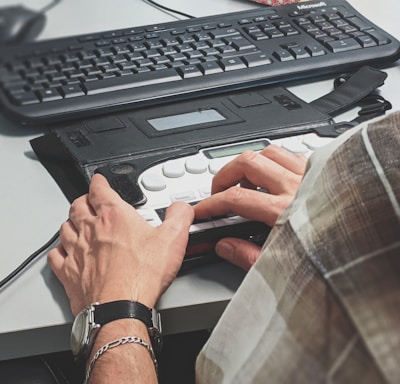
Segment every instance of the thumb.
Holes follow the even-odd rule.
[[[188,242],[190,225],[191,225],[194,219],[194,212],[193,207],[186,203],[182,202],[177,202],[168,207],[165,215],[165,219],[161,226],[162,233],[164,234],[164,239],[167,243],[170,242],[174,243],[176,247],[181,250],[185,251]]]
[[[165,219],[162,225],[165,227],[167,227],[176,232],[179,233],[183,231],[188,231],[190,226],[194,219],[194,210],[192,206],[184,202],[176,202],[167,208],[165,215]]]
[[[238,266],[246,271],[248,271],[258,258],[260,254],[260,247],[252,243],[245,240],[234,238],[226,238],[219,241],[216,245],[216,253],[221,257],[235,265]]]

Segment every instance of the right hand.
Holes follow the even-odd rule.
[[[230,213],[234,213],[248,219],[265,223],[269,226],[273,226],[280,215],[292,201],[298,189],[305,171],[307,160],[305,156],[293,154],[275,145],[269,145],[259,153],[248,151],[244,152],[231,162],[224,166],[215,176],[213,180],[211,196],[201,201],[194,207],[196,218],[203,219]],[[252,266],[260,254],[260,248],[254,244],[241,239],[227,238],[219,241],[216,246],[216,253],[222,257],[246,270]],[[261,189],[266,192],[261,192],[256,189]]]
[[[134,208],[124,201],[120,197],[110,186],[103,176],[96,174],[92,179],[88,194],[80,197],[72,203],[68,219],[61,227],[61,241],[58,247],[51,250],[48,256],[49,264],[64,287],[69,298],[72,311],[74,315],[93,302],[103,303],[116,300],[132,300],[141,302],[149,307],[153,307],[160,296],[172,282],[180,268],[187,246],[189,231],[194,216],[193,207],[183,202],[175,203],[168,208],[164,222],[159,227],[151,227]]]

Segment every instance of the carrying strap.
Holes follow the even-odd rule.
[[[334,82],[334,90],[310,103],[313,107],[333,117],[357,105],[361,107],[356,118],[350,121],[336,123],[331,132],[318,132],[324,135],[331,135],[333,131],[338,135],[348,129],[357,125],[362,122],[384,114],[388,110],[392,108],[392,104],[375,91],[383,84],[388,74],[371,67],[366,66],[361,68],[353,74],[343,74],[337,77]]]
[[[317,109],[332,116],[336,115],[355,105],[382,85],[387,77],[386,73],[370,67],[362,67],[357,72],[352,75],[340,75],[335,81],[335,89],[329,93],[311,102],[310,104]]]

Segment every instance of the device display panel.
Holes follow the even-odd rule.
[[[265,140],[259,140],[257,141],[235,144],[227,146],[210,149],[204,150],[204,154],[210,159],[213,159],[225,157],[238,155],[242,153],[247,150],[260,151],[270,144]]]

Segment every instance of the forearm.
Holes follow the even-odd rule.
[[[131,384],[138,383],[158,383],[155,367],[149,351],[142,345],[135,343],[127,343],[110,349],[100,356],[94,365],[88,383],[93,384],[109,383],[114,382],[121,384],[127,383]],[[131,336],[143,339],[147,343],[151,344],[146,326],[140,321],[132,319],[125,319],[111,322],[101,327],[88,360],[87,366],[88,368],[96,352],[102,347],[110,342],[124,337]]]

